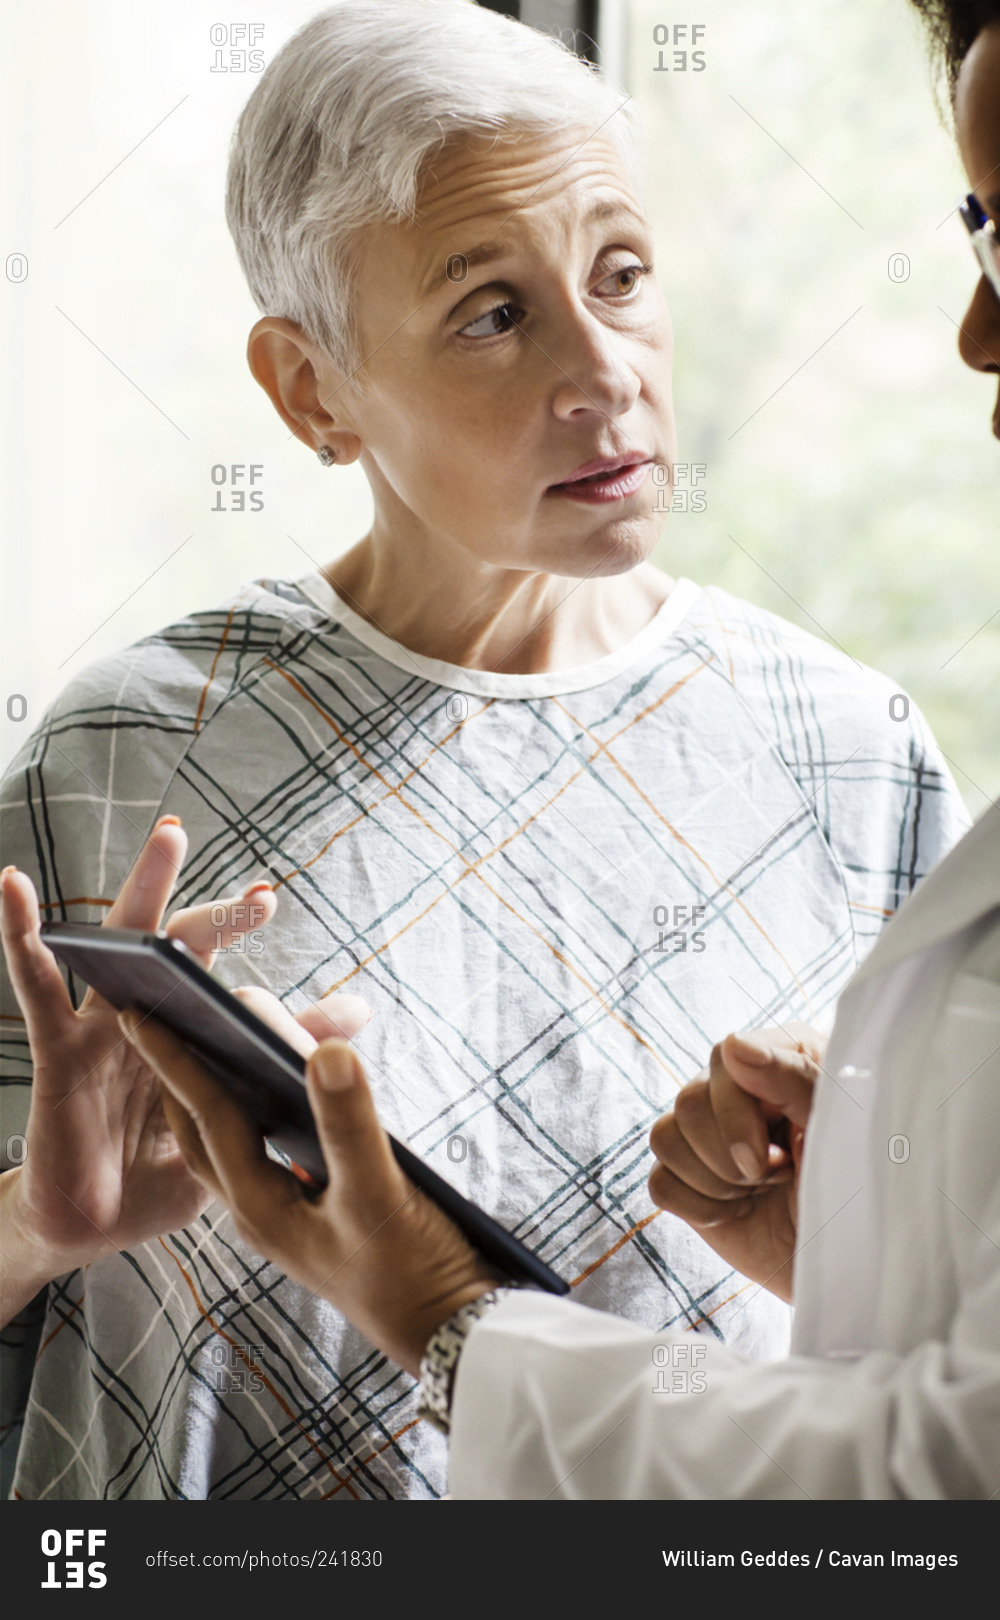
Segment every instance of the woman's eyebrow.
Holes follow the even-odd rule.
[[[425,297],[432,291],[449,282],[458,285],[465,279],[464,273],[455,273],[495,259],[499,259],[514,251],[509,241],[495,238],[477,244],[467,249],[450,253],[446,258],[444,271],[436,268],[428,273],[420,288],[420,296]],[[584,216],[584,224],[600,223],[617,218],[632,224],[648,225],[643,215],[623,202],[596,202]]]
[[[446,257],[444,270],[435,265],[421,284],[420,293],[425,296],[432,290],[448,282],[458,285],[465,279],[463,269],[471,268],[481,263],[500,258],[511,251],[510,243],[497,239],[479,243],[465,250],[451,252]]]

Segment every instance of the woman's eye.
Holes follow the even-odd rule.
[[[636,263],[617,269],[599,284],[599,288],[606,288],[611,296],[627,296],[636,291],[642,278],[651,273],[652,266]]]
[[[493,307],[481,316],[459,329],[460,335],[477,339],[489,338],[511,330],[516,324],[515,318],[516,306],[509,302]]]
[[[478,317],[458,329],[458,335],[476,340],[483,340],[502,335],[517,327],[525,312],[510,300],[494,306]],[[596,289],[602,296],[616,298],[627,298],[636,292],[642,279],[652,273],[652,265],[633,263],[616,270],[602,280]]]

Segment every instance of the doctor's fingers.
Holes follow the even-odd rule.
[[[718,1175],[703,1158],[704,1132],[696,1132],[697,1150],[687,1139],[673,1115],[667,1115],[654,1126],[650,1139],[651,1145],[662,1170],[680,1185],[713,1200],[730,1201],[745,1198],[750,1190],[745,1180],[736,1169],[728,1178]],[[760,1187],[771,1187],[778,1179],[789,1179],[793,1167],[787,1162],[778,1167]]]
[[[725,1041],[713,1047],[709,1067],[709,1086],[713,1118],[729,1159],[736,1164],[741,1179],[754,1181],[767,1172],[769,1154],[768,1121],[780,1118],[778,1110],[765,1107],[756,1097],[738,1084],[725,1059]],[[772,1049],[759,1047],[751,1040],[744,1040],[738,1044],[748,1056],[747,1066],[759,1055],[761,1063],[769,1063]]]
[[[717,1198],[708,1196],[693,1187],[659,1162],[648,1177],[648,1188],[651,1199],[661,1209],[679,1217],[696,1227],[714,1226],[749,1215],[757,1203],[746,1189],[727,1188],[727,1196]]]
[[[819,1065],[808,1052],[787,1049],[764,1051],[741,1036],[730,1034],[721,1044],[722,1065],[740,1091],[758,1100],[772,1117],[778,1112],[802,1130],[806,1127],[812,1106],[815,1084],[820,1072]]]
[[[713,1054],[709,1080],[691,1082],[678,1093],[670,1116],[682,1136],[700,1160],[725,1183],[745,1184],[765,1175],[768,1163],[767,1125],[761,1105],[738,1089],[730,1078],[718,1072],[717,1049]],[[729,1129],[720,1124],[719,1103],[728,1108]],[[655,1151],[657,1142],[651,1137]]]
[[[777,1050],[794,1050],[806,1053],[817,1062],[822,1062],[829,1040],[828,1034],[803,1021],[790,1020],[782,1025],[757,1028],[740,1038],[768,1045]]]

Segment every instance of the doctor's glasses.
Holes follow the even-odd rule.
[[[989,219],[974,194],[969,194],[964,203],[960,205],[959,212],[970,234],[975,252],[983,273],[1000,300],[1000,241],[997,237],[995,225]]]

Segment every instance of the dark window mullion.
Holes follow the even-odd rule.
[[[567,29],[576,32],[578,54],[592,61],[598,61],[598,53],[594,41],[598,39],[598,18],[599,0],[478,0],[485,7],[514,18],[542,31],[564,34]]]

